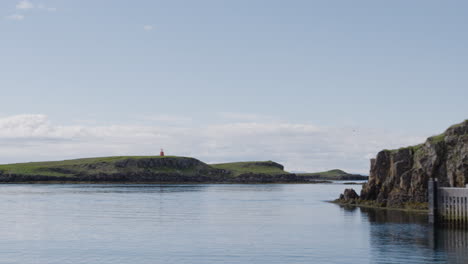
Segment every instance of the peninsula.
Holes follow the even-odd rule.
[[[315,175],[299,175],[285,171],[283,165],[272,161],[241,162],[217,164],[210,165],[191,157],[163,156],[118,156],[112,157],[90,158],[60,161],[23,163],[0,165],[0,183],[30,183],[53,182],[117,182],[140,183],[316,183],[325,178],[319,178]]]
[[[298,177],[299,176],[305,177],[311,180],[319,180],[340,181],[359,181],[368,180],[368,176],[366,176],[358,174],[351,174],[339,169],[333,169],[335,170],[323,171],[325,172],[305,173],[297,173]]]

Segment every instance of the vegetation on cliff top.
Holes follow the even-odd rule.
[[[461,127],[467,124],[468,123],[468,119],[460,123],[451,126],[443,133],[429,137],[428,137],[426,141],[432,144],[437,144],[445,140],[446,134],[447,136],[447,131],[452,130],[456,128]],[[382,151],[388,151],[394,153],[402,150],[409,149],[415,152],[422,148],[424,145],[424,143],[421,144],[404,147],[397,149],[392,149],[390,150],[386,149]]]
[[[445,137],[445,133],[441,133],[443,134],[436,135],[428,138],[427,140],[433,144],[434,144],[444,141]]]

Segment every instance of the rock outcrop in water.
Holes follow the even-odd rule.
[[[430,177],[437,178],[442,186],[455,187],[464,187],[468,180],[468,119],[462,123],[453,126],[446,130],[446,132],[440,135],[428,138],[424,144],[403,148],[396,150],[384,150],[378,153],[376,158],[371,160],[371,165],[369,181],[363,186],[360,197],[360,202],[365,204],[373,201],[375,205],[386,207],[406,208],[418,207],[427,202],[427,184]]]
[[[346,201],[348,203],[354,203],[359,199],[359,195],[356,193],[354,189],[345,189],[344,193],[340,195],[340,196],[339,200]]]

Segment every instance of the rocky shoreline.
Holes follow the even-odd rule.
[[[414,203],[410,202],[402,204],[394,207],[385,205],[373,200],[365,200],[361,199],[359,195],[355,191],[354,189],[345,189],[344,193],[340,194],[339,198],[330,202],[344,206],[351,206],[368,208],[383,209],[399,210],[408,211],[421,212],[428,213],[428,202],[418,203]]]
[[[394,208],[422,210],[427,209],[427,185],[430,178],[437,178],[441,187],[464,187],[468,182],[468,120],[450,127],[442,134],[428,138],[425,143],[395,150],[384,150],[378,153],[375,159],[371,159],[371,166],[369,180],[363,187],[359,196],[354,191],[346,190],[335,202],[343,204],[367,205],[384,208]]]

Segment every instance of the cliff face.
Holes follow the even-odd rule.
[[[455,125],[446,130],[443,134],[429,138],[424,144],[395,150],[385,150],[378,153],[376,158],[371,160],[371,169],[368,183],[365,184],[361,192],[360,199],[374,201],[383,206],[392,207],[402,207],[409,203],[420,203],[427,202],[427,183],[430,177],[437,178],[442,186],[453,187],[464,187],[468,180],[468,119],[462,123]]]

